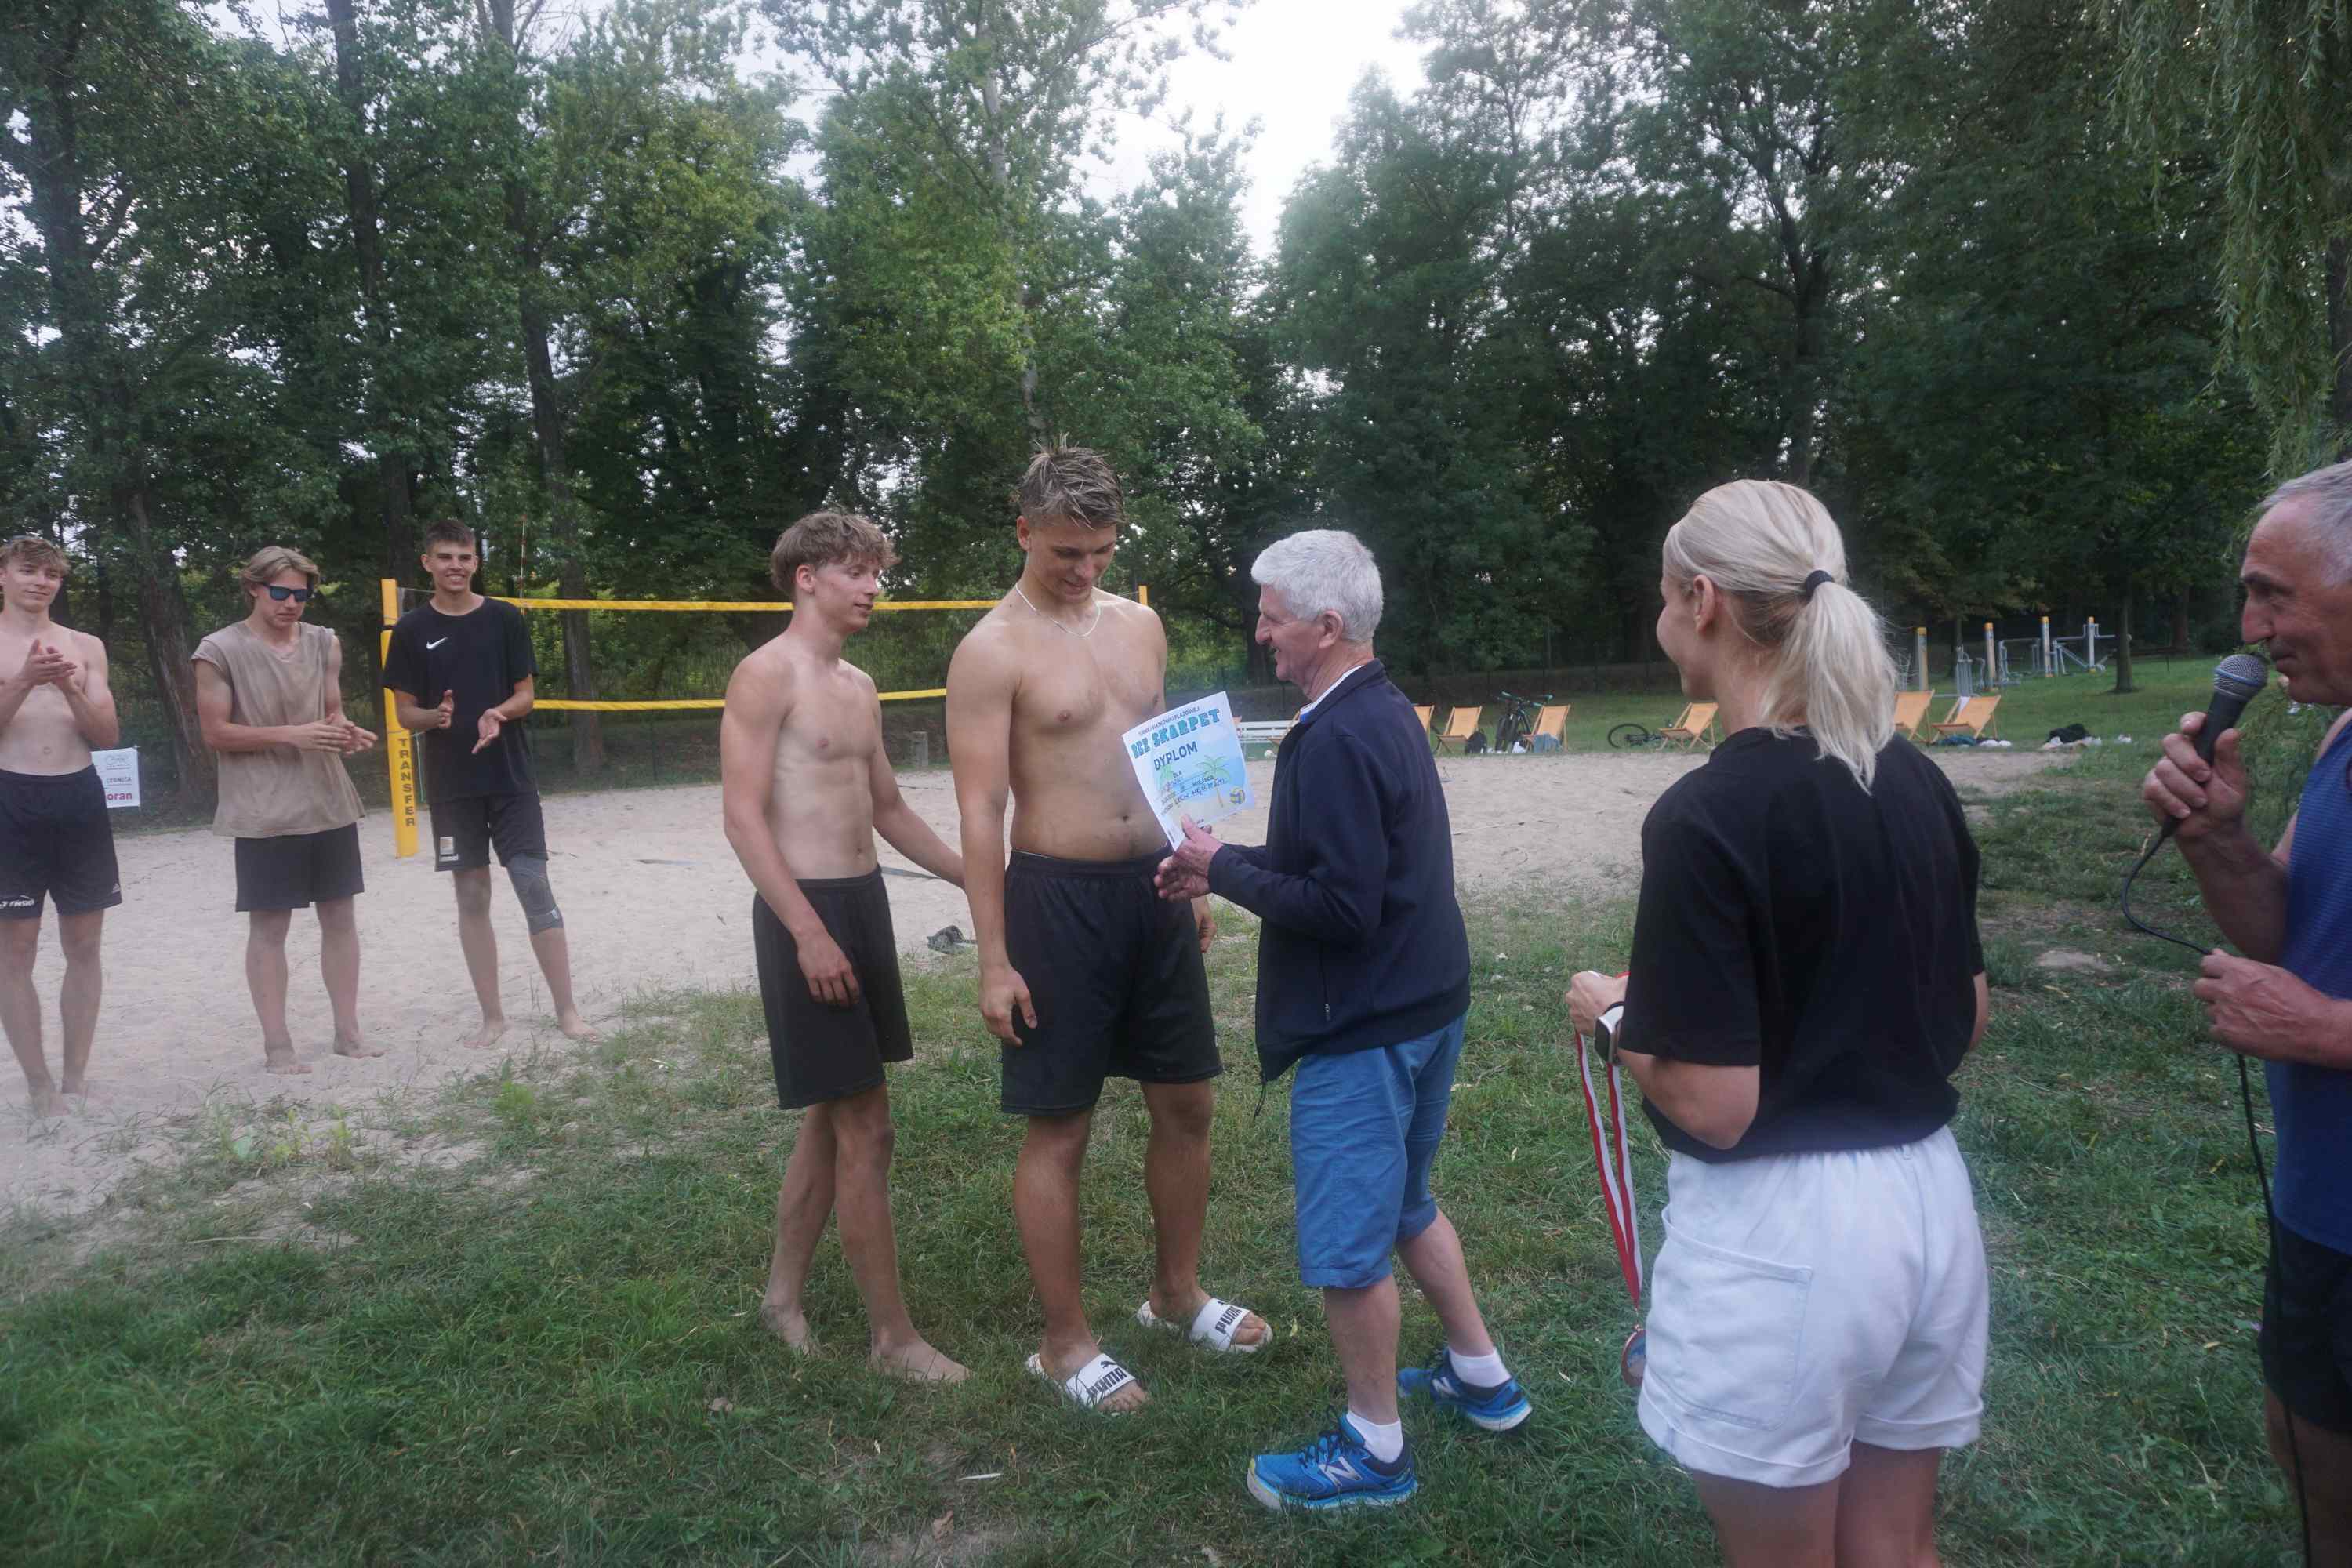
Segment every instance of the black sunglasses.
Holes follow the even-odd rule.
[[[276,584],[266,584],[267,591],[273,601],[283,602],[290,598],[298,604],[307,604],[318,591],[315,587],[297,588]]]

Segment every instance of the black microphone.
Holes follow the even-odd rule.
[[[2269,665],[2260,655],[2238,652],[2223,659],[2214,669],[2213,693],[2206,712],[2205,721],[2193,742],[2199,758],[2210,763],[2220,734],[2236,725],[2249,703],[2263,691],[2267,680]],[[2179,826],[2178,819],[2168,817],[2159,832],[2158,843],[2173,835]]]
[[[2268,677],[2268,664],[2261,655],[2241,652],[2225,658],[2214,669],[2212,698],[2206,713],[2206,721],[2195,739],[2195,748],[2200,759],[2210,763],[2218,738],[2223,731],[2235,726],[2247,705],[2263,691]]]

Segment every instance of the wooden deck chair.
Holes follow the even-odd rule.
[[[1919,729],[1927,721],[1935,693],[1930,689],[1924,691],[1909,691],[1898,693],[1894,710],[1893,723],[1895,733],[1915,742],[1919,742]]]
[[[1669,743],[1687,749],[1696,745],[1704,739],[1709,746],[1715,743],[1713,733],[1717,721],[1717,704],[1713,702],[1696,702],[1687,705],[1682,715],[1675,721],[1658,731],[1660,737]]]
[[[1415,705],[1414,710],[1425,732],[1430,729],[1433,718],[1434,709],[1433,705]]]
[[[1571,704],[1542,705],[1536,725],[1529,736],[1530,742],[1538,738],[1549,737],[1564,746],[1564,727],[1571,710]]]
[[[1483,712],[1482,708],[1455,706],[1451,711],[1445,728],[1435,731],[1433,738],[1441,755],[1449,742],[1460,748],[1478,727]]]
[[[1958,700],[1946,721],[1933,725],[1939,736],[1966,732],[1973,739],[1982,740],[1989,733],[1998,739],[1996,715],[2001,698],[2000,694],[1979,694]]]

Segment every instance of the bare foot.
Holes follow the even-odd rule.
[[[1163,1310],[1163,1304],[1155,1292],[1150,1303],[1154,1317],[1176,1325],[1189,1334],[1190,1327],[1211,1299],[1206,1292],[1196,1286],[1188,1300],[1170,1302],[1171,1310]],[[1270,1327],[1255,1312],[1247,1310],[1234,1331],[1233,1344],[1236,1350],[1244,1346],[1264,1346],[1271,1338]]]
[[[1090,1344],[1071,1357],[1056,1358],[1041,1347],[1040,1358],[1058,1387],[1101,1352],[1099,1345]],[[1090,1408],[1104,1414],[1128,1413],[1139,1409],[1150,1402],[1150,1396],[1139,1383],[1131,1379],[1128,1384]]]
[[[575,1041],[593,1041],[601,1037],[600,1033],[575,1010],[567,1014],[559,1014],[556,1025],[562,1033]]]
[[[914,1382],[960,1383],[970,1376],[969,1369],[944,1354],[919,1337],[908,1344],[887,1350],[877,1346],[869,1354],[868,1366],[876,1372]]]
[[[798,1354],[806,1355],[817,1354],[820,1348],[802,1311],[798,1309],[763,1302],[760,1310],[761,1321],[767,1329]]]
[[[64,1094],[53,1087],[29,1089],[28,1097],[34,1115],[42,1118],[62,1117],[68,1113],[69,1108]]]
[[[282,1046],[265,1045],[265,1071],[278,1075],[308,1075],[313,1071],[310,1065],[298,1061],[293,1047],[289,1044]]]
[[[497,1043],[509,1027],[506,1019],[501,1016],[494,1019],[486,1018],[476,1031],[463,1041],[463,1045],[469,1049],[485,1049]]]
[[[379,1058],[384,1055],[384,1050],[360,1038],[337,1035],[332,1048],[334,1054],[349,1058]]]

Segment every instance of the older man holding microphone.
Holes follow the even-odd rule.
[[[2242,819],[2252,787],[2232,729],[2201,754],[2205,714],[2188,715],[2142,787],[2157,818],[2171,826],[2213,920],[2244,956],[2209,952],[2195,989],[2220,1044],[2264,1063],[2276,1134],[2273,1231],[2260,1339],[2271,1452],[2305,1500],[2310,1563],[2352,1563],[2352,713],[2337,719],[2326,732],[2294,813],[2274,847],[2259,844]],[[2264,646],[2294,700],[2330,708],[2352,703],[2352,461],[2294,479],[2269,496],[2242,557],[2243,637]]]
[[[1349,1392],[1346,1416],[1300,1451],[1258,1455],[1247,1473],[1251,1493],[1273,1510],[1398,1504],[1418,1486],[1399,1412],[1400,1393],[1423,1392],[1486,1430],[1511,1430],[1528,1418],[1530,1402],[1504,1365],[1480,1316],[1457,1235],[1431,1194],[1429,1174],[1444,1126],[1468,1003],[1469,949],[1454,891],[1449,815],[1421,721],[1372,654],[1383,596],[1371,553],[1349,532],[1318,529],[1271,545],[1252,567],[1261,590],[1255,637],[1272,650],[1276,673],[1307,698],[1278,754],[1265,847],[1227,846],[1187,819],[1184,846],[1160,868],[1162,896],[1181,900],[1213,891],[1261,918],[1255,1032],[1264,1082],[1292,1069],[1291,1131],[1299,1263],[1304,1282],[1319,1287]],[[1427,1367],[1397,1371],[1401,1310],[1391,1253],[1401,1256],[1442,1320],[1446,1341]]]

